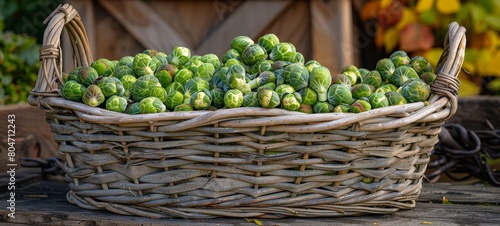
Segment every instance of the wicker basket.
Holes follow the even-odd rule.
[[[114,213],[156,218],[169,217],[195,218],[226,217],[249,217],[270,218],[293,217],[332,217],[371,213],[384,214],[414,207],[421,189],[430,151],[437,142],[441,126],[456,112],[459,83],[456,77],[461,69],[466,41],[464,28],[455,23],[450,24],[445,43],[445,51],[436,70],[438,77],[432,88],[432,96],[428,105],[417,103],[381,108],[358,114],[342,113],[307,114],[279,109],[250,108],[224,109],[213,111],[176,112],[140,115],[129,115],[92,107],[62,98],[59,89],[62,83],[60,37],[64,26],[68,32],[73,48],[76,66],[87,66],[92,60],[86,35],[79,14],[68,4],[57,8],[50,17],[44,37],[44,45],[40,52],[41,66],[37,82],[29,99],[30,103],[43,109],[59,146],[59,154],[65,161],[65,170],[70,190],[67,194],[67,201],[86,209],[101,210],[106,209]]]

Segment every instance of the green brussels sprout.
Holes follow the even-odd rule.
[[[196,73],[198,69],[203,63],[201,60],[196,59],[192,59],[190,62],[188,69],[194,73],[192,74],[196,74]],[[193,76],[194,78],[194,75]]]
[[[426,101],[430,95],[430,86],[426,83],[420,79],[414,79],[404,84],[401,88],[401,92],[402,94],[409,103],[419,102],[422,101]]]
[[[236,89],[231,89],[227,91],[224,96],[224,105],[229,108],[237,108],[242,106],[243,102],[243,97],[244,95],[240,90]]]
[[[264,48],[268,54],[271,53],[271,52],[275,45],[278,45],[276,44],[280,43],[279,38],[274,34],[265,34],[258,39],[258,44]]]
[[[294,45],[290,43],[286,42],[283,42],[276,44],[271,51],[270,55],[269,53],[269,58],[274,61],[287,61],[292,62],[295,58],[296,50]]]
[[[213,88],[210,92],[212,96],[212,106],[216,107],[217,108],[223,108],[224,106],[224,91],[220,88]]]
[[[340,104],[351,104],[353,98],[349,87],[345,85],[341,84],[335,84],[331,85],[328,91],[328,99],[327,97],[328,102],[334,106],[336,106]]]
[[[360,83],[362,82],[362,78],[361,74],[356,66],[352,65],[348,65],[343,68],[341,73],[343,73],[349,76],[352,76],[352,74],[346,72],[351,72],[355,75],[355,79],[356,79],[354,83],[351,84]],[[352,80],[351,81],[352,83]]]
[[[350,88],[352,85],[351,79],[350,79],[348,75],[342,74],[336,74],[331,77],[331,84],[341,84],[346,86]]]
[[[296,111],[305,113],[310,114],[314,113],[313,112],[313,110],[312,106],[304,103],[302,103]]]
[[[400,50],[393,52],[389,57],[389,58],[394,64],[396,68],[401,67],[399,66],[407,65],[410,63],[410,59],[407,54],[407,53],[401,50]]]
[[[178,70],[174,77],[174,81],[179,83],[183,85],[184,85],[194,76],[193,72],[188,69],[182,69]]]
[[[365,68],[358,68],[358,72],[359,71],[362,78],[363,78],[371,71]]]
[[[232,49],[236,50],[240,55],[243,55],[243,51],[249,46],[253,44],[254,44],[254,42],[250,37],[246,36],[237,36],[232,40],[230,45]]]
[[[384,94],[388,100],[388,102],[390,106],[399,105],[407,104],[407,101],[402,94],[396,91],[389,91]]]
[[[171,58],[169,62],[174,65],[178,66],[180,65],[184,65],[190,61],[191,57],[191,53],[190,49],[185,47],[179,46],[178,46],[173,49],[170,56]]]
[[[285,83],[283,73],[284,70],[282,69],[278,69],[274,71],[273,72],[274,76],[275,75],[276,80],[275,82],[277,86],[278,86]]]
[[[99,76],[94,82],[93,84],[98,85],[101,90],[102,94],[103,92],[104,97],[109,97],[116,94],[117,89],[116,87],[116,83],[111,77],[107,77]]]
[[[101,58],[97,60],[93,62],[92,62],[90,66],[96,70],[99,76],[101,76],[110,77],[114,70],[115,70],[114,65],[110,60],[103,58]]]
[[[140,102],[135,102],[130,104],[126,107],[125,112],[125,113],[134,115],[137,114],[141,114],[140,109]]]
[[[89,86],[88,86],[83,95],[82,98],[83,103],[84,103],[90,106],[95,107],[100,105],[105,101],[105,97],[102,92],[98,85],[91,85]]]
[[[270,72],[274,71],[273,64],[274,66],[274,62],[271,60],[263,60],[259,62],[258,67],[258,73],[261,73],[265,71],[272,71]]]
[[[162,87],[167,87],[174,79],[175,74],[176,76],[177,69],[173,65],[166,63],[162,64],[161,64],[159,68],[158,67],[154,74],[154,75],[159,81]]]
[[[186,111],[191,111],[195,110],[193,108],[190,104],[179,104],[181,105],[177,105],[174,109],[173,111],[175,112]]]
[[[242,106],[245,107],[260,107],[260,104],[258,99],[257,92],[251,92],[249,93],[244,95],[243,97],[243,101]]]
[[[163,103],[166,102],[167,98],[167,92],[164,88],[160,86],[161,87],[156,87],[152,88],[149,96],[154,97],[156,97],[162,101]]]
[[[233,65],[238,65],[243,66],[243,63],[239,60],[235,58],[231,58],[233,59],[229,59],[225,62],[224,66],[229,68],[230,67]]]
[[[311,74],[313,69],[321,66],[321,65],[318,61],[314,60],[308,60],[310,61],[306,62],[304,66],[305,66],[310,74]]]
[[[302,102],[302,100],[301,95],[297,92],[293,92],[295,93],[287,93],[283,96],[282,101],[282,106],[283,108],[288,110],[293,111],[297,110]]]
[[[131,94],[132,98],[135,102],[138,102],[145,98],[150,96],[151,92],[152,89],[156,87],[161,87],[161,85],[157,78],[153,75],[145,75],[143,76],[138,78],[134,84],[133,85]]]
[[[432,67],[428,60],[424,57],[420,56],[414,56],[410,61],[410,65],[417,73],[420,77],[423,73],[427,72],[431,72],[432,71]]]
[[[292,63],[299,63],[303,65],[305,62],[305,60],[303,54],[299,52],[296,52],[295,55],[294,60],[293,58]]]
[[[371,95],[374,90],[375,89],[371,86],[367,84],[357,84],[353,86],[352,86],[351,90],[352,96],[353,98],[358,99],[362,97],[367,97],[367,98]]]
[[[125,111],[127,107],[127,99],[123,97],[115,95],[113,95],[106,100],[105,106],[107,110],[109,110],[119,112],[125,112]]]
[[[371,106],[369,102],[365,100],[361,100],[359,99],[350,105],[350,107],[349,112],[354,113],[358,113],[367,111],[371,110]]]
[[[368,98],[372,109],[374,109],[389,106],[389,102],[387,98],[384,93],[380,92],[373,92]]]
[[[80,101],[85,92],[86,88],[85,86],[73,80],[72,80],[65,82],[61,90],[62,96],[67,99],[69,100],[76,101]]]
[[[205,90],[197,92],[196,92],[192,95],[190,99],[190,103],[193,108],[197,110],[203,110],[208,108],[212,103],[212,99],[211,94],[209,90],[205,89]]]
[[[121,58],[115,68],[121,66],[127,66],[131,68],[133,67],[133,61],[134,57],[132,56],[125,56]]]
[[[373,70],[364,75],[363,79],[363,83],[370,85],[376,89],[382,85],[382,79],[380,74],[377,70]]]
[[[184,94],[181,92],[174,89],[167,91],[165,105],[168,110],[174,110],[176,106],[180,105],[184,103]]]
[[[304,89],[299,90],[299,95],[300,93],[303,103],[312,106],[318,101],[318,96],[316,92],[312,89],[308,87],[302,88]]]
[[[241,61],[241,56],[239,52],[234,49],[229,49],[229,50],[225,52],[222,58],[222,63],[225,64],[230,59],[235,59],[239,61]]]
[[[63,76],[63,82],[66,83],[68,81],[78,81],[78,76],[79,70],[83,67],[77,67],[68,74],[65,75],[67,76]]]
[[[197,69],[193,76],[194,77],[198,77],[203,79],[207,81],[210,81],[215,73],[215,69],[213,65],[210,63],[202,63]]]
[[[177,82],[173,82],[165,88],[168,93],[172,91],[173,90],[178,91],[182,93],[186,92],[185,91],[184,87],[186,86],[181,84],[182,83]]]
[[[253,65],[257,62],[261,60],[265,60],[267,57],[267,53],[265,49],[259,45],[257,44],[251,44],[242,52],[241,56],[244,63],[248,65]]]
[[[324,101],[319,101],[313,105],[313,112],[316,113],[329,113],[334,111],[334,105],[331,104],[331,103]]]
[[[251,92],[251,87],[247,84],[245,75],[245,71],[242,65],[233,65],[229,67],[228,77],[229,75],[229,87],[233,89],[239,89],[244,94]]]
[[[115,83],[116,89],[115,95],[123,97],[125,93],[125,89],[122,82],[121,81],[121,80],[115,77],[111,77]]]
[[[350,108],[350,105],[346,104],[342,104],[335,106],[333,112],[342,113],[348,113]]]
[[[395,91],[399,88],[397,87],[393,84],[386,84],[384,85],[383,85],[376,89],[375,92],[381,92],[385,93],[391,91]]]
[[[276,90],[277,87],[275,83],[273,82],[269,82],[271,83],[267,83],[257,88],[256,92],[258,92],[262,89],[266,89],[267,88],[272,90]]]
[[[273,61],[273,70],[283,69],[289,65],[291,64],[291,62],[283,61]]]
[[[208,63],[212,64],[215,70],[219,70],[221,66],[221,64],[220,60],[217,55],[213,54],[214,53],[210,53],[202,56],[200,60],[204,63]]]
[[[329,69],[323,66],[319,66],[319,67],[314,68],[311,74],[310,73],[309,83],[309,87],[315,91],[316,91],[318,97],[318,101],[327,101],[327,93],[332,81],[332,77],[330,72]]]
[[[420,78],[413,68],[412,68],[408,66],[404,65],[397,68],[396,69],[390,79],[393,84],[399,87],[409,80],[418,79]]]
[[[143,53],[139,53],[135,55],[133,62],[133,68],[134,74],[138,77],[140,77],[146,75],[154,75],[154,73],[156,69],[156,65],[155,63],[149,55]]]
[[[210,88],[209,82],[199,77],[193,77],[192,79],[188,81],[184,87],[184,103],[189,103],[192,95],[193,94]]]
[[[422,80],[429,85],[432,85],[434,82],[437,76],[435,73],[431,72],[425,72],[420,75],[420,79]]]
[[[77,78],[77,82],[87,87],[93,84],[94,80],[97,79],[98,75],[97,71],[93,68],[92,67],[84,66],[78,72]]]
[[[295,90],[299,90],[303,88],[308,87],[310,77],[308,72],[304,65],[303,65],[299,63],[292,63],[284,69],[283,74],[285,83],[290,84]]]
[[[273,90],[268,88],[266,88],[259,90],[257,93],[259,102],[262,107],[267,108],[274,108],[280,105],[280,98],[278,94]]]
[[[161,100],[156,97],[147,97],[138,102],[140,103],[139,106],[141,114],[157,113],[164,112],[166,111],[166,107]]]
[[[145,49],[142,53],[146,54],[152,57],[156,56],[158,55],[158,51],[153,49]]]
[[[282,98],[284,94],[288,93],[292,93],[296,91],[291,85],[287,84],[281,84],[274,89],[276,93],[277,93],[280,98]]]
[[[117,78],[120,79],[124,76],[127,75],[134,75],[133,69],[130,67],[126,65],[118,65],[115,69],[112,75],[112,76]]]
[[[155,56],[151,56],[151,58],[155,65],[156,69],[155,72],[159,68],[164,64],[168,64],[168,60],[166,58]],[[174,68],[176,69],[175,66]]]
[[[118,60],[111,60],[112,65],[113,63],[113,68],[117,68],[116,67],[118,64]]]
[[[124,75],[120,80],[124,89],[124,92],[122,96],[129,98],[131,95],[133,85],[136,81],[138,79],[132,75]]]
[[[276,80],[274,73],[269,71],[263,71],[265,72],[260,73],[257,77],[248,83],[249,86],[252,90],[264,84],[272,82],[273,84]]]
[[[384,83],[388,83],[390,80],[396,68],[393,62],[388,58],[384,58],[380,60],[379,60],[376,65],[376,69],[380,74]]]

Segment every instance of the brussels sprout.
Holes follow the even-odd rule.
[[[296,50],[294,45],[290,43],[286,42],[283,42],[276,44],[269,55],[269,58],[274,61],[288,61],[292,62],[295,58]]]
[[[158,55],[158,51],[153,49],[145,49],[142,53],[146,54],[152,57],[156,56]]]
[[[303,65],[305,62],[305,60],[303,54],[299,52],[296,52],[294,59],[291,61],[294,63],[299,63]]]
[[[328,91],[328,99],[327,97],[328,102],[334,106],[336,106],[340,104],[351,104],[352,100],[352,94],[349,87],[345,85],[341,84],[334,84],[332,85],[331,85]]]
[[[407,65],[410,63],[410,59],[407,54],[407,53],[401,50],[400,50],[392,53],[389,57],[389,58],[394,64],[396,68],[401,67],[399,66]]]
[[[194,75],[193,72],[188,69],[180,69],[182,70],[178,70],[174,77],[174,81],[179,83],[183,85],[185,85],[193,76]]]
[[[388,102],[390,106],[397,105],[407,104],[407,100],[405,99],[401,93],[394,91],[389,91],[384,94],[388,100]]]
[[[84,66],[78,72],[77,78],[77,82],[87,87],[91,85],[98,76],[98,75],[97,71],[93,68],[92,67]]]
[[[267,53],[265,49],[259,45],[257,44],[254,44],[250,45],[243,51],[241,55],[243,62],[247,64],[248,65],[253,65],[257,62],[261,60],[265,60],[267,57]]]
[[[264,88],[264,89],[259,90],[257,94],[260,105],[265,108],[274,108],[280,105],[280,98],[278,94],[273,90],[268,88]]]
[[[125,113],[135,115],[135,114],[139,114],[141,113],[140,108],[140,102],[136,102],[129,104],[125,110]]]
[[[120,80],[121,83],[124,88],[124,92],[122,96],[129,98],[131,95],[133,85],[136,81],[137,79],[132,75],[124,75]]]
[[[257,88],[256,92],[258,92],[262,89],[266,89],[267,88],[272,90],[276,90],[277,87],[275,83],[273,82],[269,82],[271,83],[267,83]]]
[[[132,56],[125,56],[121,58],[115,68],[116,70],[116,67],[123,66],[127,66],[131,68],[133,67],[133,61],[134,57]]]
[[[163,103],[166,102],[167,98],[167,91],[162,87],[155,87],[153,88],[152,88],[149,96],[154,97],[156,97],[162,101]]]
[[[365,68],[358,68],[358,72],[359,71],[362,78],[363,78],[371,71]]]
[[[254,44],[254,42],[250,37],[246,36],[237,36],[232,40],[230,45],[232,49],[236,50],[240,55],[242,55],[244,50],[249,46],[253,44]]]
[[[427,72],[431,72],[432,71],[432,67],[428,60],[424,57],[420,56],[414,56],[410,61],[410,65],[417,73],[420,77],[423,73]]]
[[[243,97],[243,101],[242,106],[245,107],[260,107],[260,104],[258,99],[257,92],[251,92],[249,93],[244,95]]]
[[[309,87],[315,91],[316,91],[318,97],[318,101],[327,101],[327,93],[332,81],[331,75],[329,69],[323,66],[321,66],[313,69],[312,73],[310,75],[309,83]]]
[[[185,47],[179,46],[178,46],[173,49],[170,56],[171,58],[169,62],[174,65],[179,66],[179,65],[183,65],[189,62],[191,58],[191,53],[190,49]]]
[[[138,102],[145,98],[150,96],[151,92],[152,89],[156,87],[161,87],[161,85],[157,78],[153,75],[145,75],[143,76],[138,78],[134,84],[133,85],[131,95],[132,93],[132,99],[136,102]]]
[[[99,76],[94,82],[93,84],[99,86],[100,89],[104,96],[104,97],[108,97],[116,94],[117,89],[116,88],[116,83],[111,77],[107,77]]]
[[[361,74],[356,66],[352,65],[348,65],[343,68],[341,73],[347,75],[351,81],[351,84],[362,83],[362,78]]]
[[[292,63],[284,69],[283,74],[285,83],[290,84],[295,90],[299,90],[308,86],[309,82],[309,74],[306,68],[302,64],[296,63]]]
[[[276,93],[277,93],[280,98],[282,98],[284,94],[288,93],[292,93],[296,91],[291,85],[287,84],[281,84],[274,89]]]
[[[274,71],[274,62],[271,60],[263,60],[259,62],[258,67],[258,73],[261,73],[265,71]]]
[[[371,95],[374,90],[375,89],[371,86],[367,84],[355,84],[351,89],[352,97],[356,99],[358,99],[362,97],[367,97],[367,98]]]
[[[95,107],[101,105],[105,100],[105,98],[99,86],[95,85],[91,85],[89,86],[88,86],[84,93],[82,97],[82,101],[86,104],[90,106]]]
[[[177,105],[174,109],[173,111],[175,112],[186,111],[193,111],[193,107],[189,104],[179,104],[181,105]]]
[[[233,65],[238,65],[243,66],[243,64],[240,60],[233,58],[228,60],[227,60],[224,65],[224,66],[229,68],[230,67]]]
[[[217,108],[223,108],[224,106],[224,91],[220,88],[213,88],[210,92],[212,96],[212,106],[216,107]]]
[[[61,90],[62,96],[67,99],[70,100],[75,101],[79,101],[81,100],[84,93],[85,93],[86,87],[83,85],[76,82],[76,81],[71,80],[64,83],[64,84]]]
[[[130,67],[126,65],[120,65],[116,67],[112,75],[112,76],[117,78],[120,79],[124,76],[127,75],[134,75],[133,69]]]
[[[383,85],[376,89],[375,92],[381,92],[385,93],[391,91],[395,91],[399,88],[397,87],[393,84],[386,84],[384,85]]]
[[[191,97],[194,93],[202,91],[205,89],[209,89],[210,87],[208,81],[201,79],[203,78],[197,77],[193,77],[192,79],[188,81],[184,87],[184,94],[185,102],[183,103],[189,103]]]
[[[211,94],[209,90],[205,89],[205,90],[197,92],[196,92],[192,95],[190,99],[190,103],[193,108],[197,110],[202,110],[206,109],[211,105],[212,101],[212,99]]]
[[[305,103],[305,104],[313,106],[318,100],[318,96],[316,92],[312,89],[308,87],[305,87],[299,91],[300,96],[301,94],[302,102]]]
[[[379,60],[376,65],[376,69],[380,74],[384,83],[388,83],[390,80],[396,68],[395,67],[394,63],[388,58],[384,58],[384,59]]]
[[[68,74],[65,75],[67,76],[63,76],[63,82],[66,83],[68,81],[78,81],[78,76],[79,70],[83,67],[77,67]]]
[[[230,88],[235,89],[239,89],[244,94],[251,92],[251,87],[247,84],[245,76],[245,72],[243,66],[239,65],[232,65],[229,69],[228,75],[229,77],[229,84]]]
[[[420,79],[422,80],[429,85],[432,85],[434,82],[437,76],[432,72],[424,72],[424,73],[420,75]]]
[[[351,105],[345,104],[341,104],[336,106],[335,107],[333,111],[334,112],[341,113],[345,113],[349,112],[350,106]]]
[[[430,86],[426,83],[420,79],[416,79],[408,82],[404,84],[401,88],[401,92],[402,94],[409,103],[424,101],[426,101],[430,95]]]
[[[192,74],[196,74],[196,73],[198,69],[203,63],[201,60],[196,59],[192,59],[190,62],[188,69],[194,73]]]
[[[272,52],[273,47],[279,43],[280,43],[279,38],[274,34],[265,34],[258,39],[258,44],[264,48],[268,54]]]
[[[304,103],[302,103],[296,111],[305,113],[310,114],[314,113],[313,112],[313,110],[312,106]]]
[[[125,112],[125,111],[127,107],[127,99],[123,97],[115,95],[113,95],[106,100],[105,106],[107,110],[109,110],[119,112]]]
[[[221,63],[217,55],[213,54],[214,53],[210,53],[202,56],[200,60],[204,63],[211,63],[215,70],[219,70],[221,66]]]
[[[184,87],[186,86],[181,84],[182,83],[177,82],[173,82],[165,88],[168,93],[172,91],[172,90],[179,91],[179,92],[184,93],[185,91]]]
[[[112,74],[115,68],[114,69],[114,65],[110,60],[103,58],[101,58],[97,60],[93,62],[92,62],[90,66],[96,70],[99,76],[103,76],[108,77]]]
[[[283,96],[282,101],[282,107],[285,109],[293,111],[297,110],[302,102],[302,100],[301,95],[297,92],[293,92],[295,93],[287,93]]]
[[[314,60],[308,60],[310,61],[306,62],[304,66],[305,66],[310,74],[311,74],[313,69],[321,66],[321,65],[318,61]]]
[[[174,79],[175,74],[176,76],[176,70],[175,66],[172,65],[167,63],[163,63],[155,72],[154,75],[159,81],[162,87],[167,87]]]
[[[146,75],[153,75],[156,69],[156,65],[155,63],[149,55],[143,53],[139,53],[135,55],[133,62],[133,68],[134,74],[138,77],[140,77]]]
[[[284,70],[282,69],[278,69],[274,71],[273,72],[274,76],[275,75],[276,80],[275,82],[277,86],[278,86],[285,83],[283,73]]]
[[[313,105],[313,112],[316,113],[329,113],[334,111],[334,105],[333,105],[330,103],[325,101],[323,102],[319,101]]]
[[[168,64],[168,60],[165,58],[160,57],[156,56],[152,56],[151,58],[155,65],[157,71],[158,69],[158,68],[162,66],[162,64]]]
[[[382,79],[380,74],[377,70],[373,70],[364,75],[363,79],[363,83],[370,85],[376,89],[382,85]]]
[[[156,113],[164,112],[166,111],[166,107],[161,100],[156,97],[147,97],[143,99],[140,102],[139,106],[141,114]]]
[[[174,110],[176,106],[180,105],[184,103],[184,94],[181,92],[174,89],[167,91],[165,105],[168,110]]]
[[[281,61],[274,61],[273,64],[273,68],[274,70],[283,69],[286,67],[291,64],[291,62]]]
[[[269,71],[265,71],[261,73],[257,77],[248,83],[249,86],[252,90],[264,84],[272,82],[274,83],[276,80],[274,73]]]
[[[371,106],[369,102],[364,100],[359,100],[359,99],[350,105],[350,107],[349,112],[354,113],[358,113],[367,111],[371,110]]]
[[[122,82],[120,81],[121,80],[115,77],[110,77],[114,80],[116,88],[116,92],[115,95],[123,97],[125,93],[125,89]]]
[[[213,65],[210,63],[202,63],[197,69],[193,76],[194,77],[198,77],[203,79],[207,81],[210,81],[215,73],[215,69]]]
[[[231,89],[227,91],[224,96],[224,105],[229,108],[237,108],[242,106],[243,102],[243,97],[244,95],[240,90],[236,89]]]
[[[350,78],[347,75],[343,74],[335,74],[337,75],[333,75],[331,78],[332,81],[331,84],[341,84],[346,86],[350,88],[352,85]]]
[[[234,49],[229,49],[229,50],[225,52],[222,58],[222,63],[225,64],[229,59],[233,59],[233,58],[239,61],[241,61],[241,56],[239,52]]]
[[[408,66],[404,65],[397,68],[396,69],[390,79],[393,84],[399,87],[409,80],[418,79],[420,78],[413,68],[412,68]]]
[[[371,106],[372,109],[374,109],[389,106],[389,103],[387,98],[384,93],[380,92],[373,92],[369,97],[369,102]]]

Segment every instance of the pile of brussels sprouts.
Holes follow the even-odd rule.
[[[127,56],[115,61],[102,58],[95,61],[89,66],[76,68],[63,76],[64,85],[61,90],[62,96],[69,100],[82,102],[90,106],[131,114],[142,114],[175,111],[211,110],[223,108],[253,107],[274,108],[278,107],[289,110],[310,113],[345,112],[357,113],[391,105],[396,105],[427,100],[430,94],[430,87],[436,76],[432,73],[430,64],[424,57],[418,56],[410,59],[404,51],[396,51],[388,58],[381,59],[372,71],[352,65],[345,66],[339,74],[332,75],[328,69],[315,60],[305,61],[303,56],[290,42],[281,42],[275,34],[266,34],[258,39],[257,43],[247,36],[237,36],[231,41],[229,50],[220,58],[216,54],[192,55],[190,49],[183,47],[175,47],[170,54],[150,49],[132,56]]]

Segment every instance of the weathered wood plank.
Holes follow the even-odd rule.
[[[439,183],[433,184],[425,183],[420,196],[419,197],[419,201],[423,202],[428,201],[437,202],[441,202],[444,196],[450,203],[469,203],[473,204],[480,203],[487,203],[500,204],[500,188],[491,186],[477,185],[469,185],[446,183]]]

